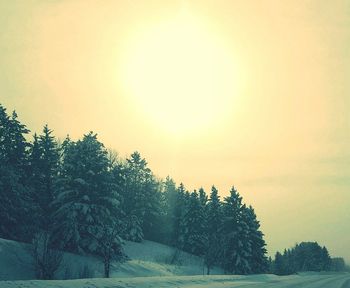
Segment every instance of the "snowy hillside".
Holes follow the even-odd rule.
[[[187,275],[203,275],[203,264],[200,258],[181,251],[179,259],[173,266],[170,263],[175,251],[172,247],[149,241],[144,241],[141,243],[129,242],[127,241],[124,248],[126,253],[130,259],[122,264],[115,264],[112,270],[111,277],[160,276]],[[19,280],[34,279],[34,273],[31,264],[31,258],[28,249],[28,245],[4,239],[0,239],[0,280]],[[65,253],[62,266],[57,274],[57,278],[64,279],[102,277],[103,273],[103,265],[101,260],[92,256],[83,256],[69,253]],[[211,272],[214,274],[223,274],[222,269],[216,268]]]
[[[126,242],[125,250],[130,260],[120,265],[115,265],[110,279],[101,278],[103,270],[102,263],[98,258],[90,256],[81,256],[68,253],[64,254],[64,262],[57,276],[62,279],[82,277],[95,279],[62,280],[42,281],[37,280],[15,281],[0,281],[0,288],[34,288],[59,287],[64,288],[73,287],[77,288],[82,287],[86,288],[91,287],[97,288],[102,287],[106,288],[113,287],[123,288],[167,287],[209,287],[213,288],[220,287],[255,287],[264,288],[271,287],[278,288],[282,287],[319,288],[350,288],[350,274],[329,274],[307,273],[289,276],[261,275],[240,276],[222,275],[203,275],[203,266],[200,258],[184,253],[180,257],[177,265],[169,265],[170,261],[174,254],[174,249],[165,245],[149,241],[145,241],[142,243]],[[0,239],[0,280],[18,280],[33,279],[34,275],[30,263],[30,258],[27,245],[8,240]],[[213,270],[213,274],[222,274],[221,270],[217,268]]]

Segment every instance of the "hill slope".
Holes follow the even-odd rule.
[[[203,266],[202,259],[187,253],[181,252],[176,264],[170,264],[175,252],[174,248],[165,245],[150,241],[145,241],[141,243],[130,242],[126,241],[124,249],[130,259],[123,264],[114,263],[111,273],[111,277],[173,276],[176,275],[203,275]],[[31,263],[31,259],[29,251],[29,245],[8,240],[0,239],[0,280],[26,280],[35,278]],[[97,257],[89,255],[85,256],[69,253],[65,253],[63,260],[62,266],[56,275],[58,279],[71,279],[85,277],[102,277],[103,273],[103,265],[101,260]],[[222,270],[218,268],[213,268],[213,274],[223,274]]]

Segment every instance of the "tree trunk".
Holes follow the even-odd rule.
[[[104,266],[104,276],[105,278],[109,278],[110,274],[110,261],[107,259],[105,259]]]

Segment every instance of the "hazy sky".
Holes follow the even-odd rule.
[[[212,183],[217,186],[222,197],[228,194],[231,185],[235,185],[246,201],[254,206],[262,225],[270,253],[289,247],[300,241],[316,241],[327,246],[333,256],[343,256],[350,261],[350,33],[350,1],[342,1],[278,1],[190,1],[149,1],[127,0],[123,1],[3,0],[0,5],[0,102],[10,110],[16,109],[22,121],[33,131],[39,132],[44,124],[48,123],[58,137],[63,138],[68,132],[74,140],[93,129],[107,147],[115,148],[123,157],[137,149],[146,158],[155,174],[161,177],[171,175],[177,183],[184,182],[188,190],[204,186],[208,193]]]

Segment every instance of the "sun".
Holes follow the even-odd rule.
[[[186,15],[148,28],[135,38],[129,46],[123,67],[123,83],[128,93],[147,118],[163,129],[169,132],[179,134],[207,128],[214,125],[230,111],[237,89],[237,77],[235,68],[229,51],[215,35],[193,18]]]

